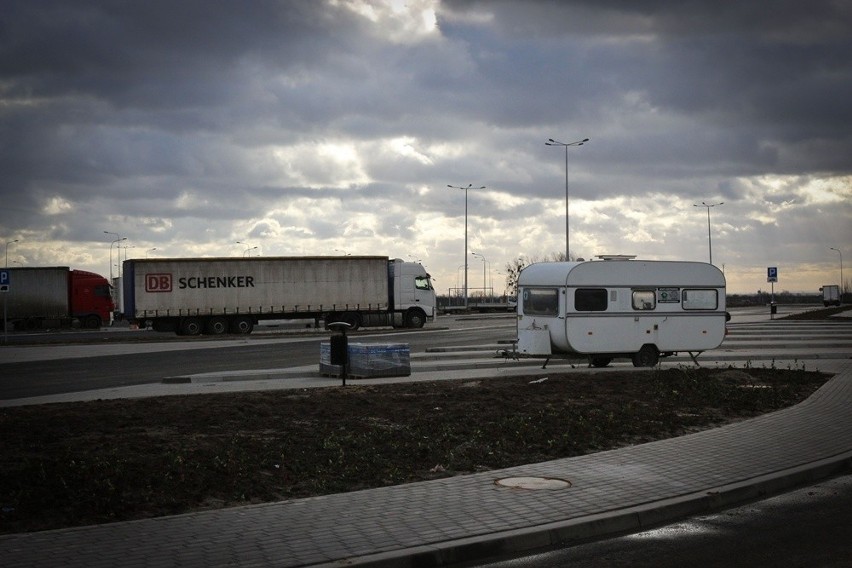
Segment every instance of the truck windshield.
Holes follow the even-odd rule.
[[[432,288],[431,283],[428,277],[418,276],[420,277],[415,277],[415,288],[422,290],[431,290]]]

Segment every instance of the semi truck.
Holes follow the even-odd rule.
[[[16,267],[4,269],[8,275],[7,287],[0,300],[5,301],[6,325],[17,330],[32,330],[42,328],[76,326],[95,329],[111,322],[114,305],[108,280],[95,273],[63,267]]]
[[[436,295],[429,275],[421,264],[380,256],[330,256],[326,257],[285,257],[128,259],[123,264],[123,317],[142,327],[150,327],[156,331],[173,331],[180,335],[249,334],[261,320],[312,319],[349,324],[350,331],[365,327],[385,326],[419,328],[435,317]]]
[[[526,266],[519,275],[519,294],[517,322],[517,351],[520,356],[587,356],[592,366],[605,367],[616,357],[628,357],[636,367],[654,367],[662,357],[687,351],[695,362],[697,355],[706,350],[717,348],[724,339],[729,315],[726,311],[725,276],[713,265],[697,262],[645,261],[624,255],[601,255],[598,261],[539,263]]]

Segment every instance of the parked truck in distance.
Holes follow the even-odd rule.
[[[713,265],[697,262],[650,261],[632,260],[631,256],[603,256],[601,261],[540,263],[529,265],[519,274],[518,333],[517,353],[522,356],[582,355],[588,357],[591,365],[605,367],[616,357],[629,357],[636,367],[653,367],[663,357],[686,351],[694,358],[703,351],[717,348],[724,339],[728,317],[726,310],[725,276]]]
[[[841,300],[840,289],[839,285],[825,285],[820,288],[823,296],[823,303],[825,307],[834,306],[841,306]]]
[[[249,334],[261,320],[303,319],[312,318],[329,322],[346,322],[351,328],[385,326],[419,328],[435,315],[436,297],[429,275],[421,264],[378,256],[335,256],[325,257],[182,258],[126,260],[123,265],[123,316],[141,326],[150,326],[156,331],[173,331],[180,335]]]
[[[114,305],[108,280],[95,273],[63,267],[16,267],[7,269],[9,276],[8,291],[3,294],[6,305],[6,326],[19,330],[76,326],[95,329],[110,323]]]

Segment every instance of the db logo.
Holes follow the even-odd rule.
[[[145,277],[145,288],[146,292],[172,292],[172,275],[167,273],[160,273],[158,274],[147,274]]]

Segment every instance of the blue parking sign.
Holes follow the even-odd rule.
[[[771,283],[772,282],[777,282],[778,280],[778,271],[777,267],[768,267],[767,270],[767,282]]]
[[[8,292],[10,287],[10,271],[7,269],[0,269],[0,292]]]

